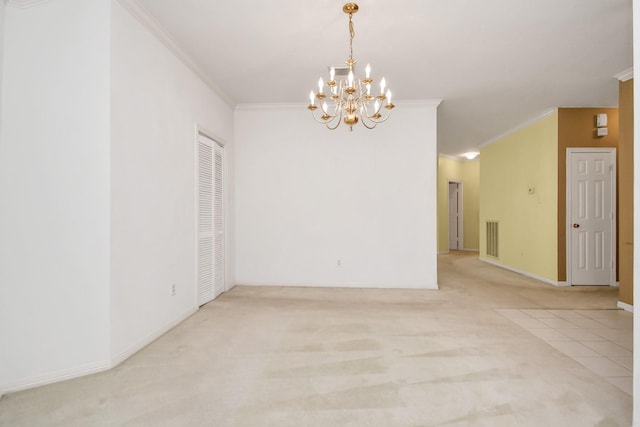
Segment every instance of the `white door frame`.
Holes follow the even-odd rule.
[[[450,188],[450,184],[456,184],[458,189],[458,214],[457,216],[458,222],[457,226],[458,230],[458,250],[462,250],[464,248],[463,227],[463,182],[459,180],[455,180],[449,179],[448,182],[447,192],[448,198],[448,225],[449,223],[448,232],[448,246],[450,246],[450,226],[451,214],[450,209],[451,203],[449,190]]]
[[[583,147],[585,148],[566,148],[566,204],[565,208],[566,214],[565,224],[566,230],[566,273],[567,285],[572,286],[572,246],[571,242],[572,230],[572,214],[571,216],[572,196],[571,186],[572,174],[571,163],[574,153],[609,153],[611,157],[612,171],[612,182],[610,190],[612,192],[611,203],[612,218],[610,231],[611,235],[611,258],[612,266],[609,281],[609,286],[616,286],[616,267],[617,263],[616,252],[617,245],[616,224],[616,205],[617,201],[616,190],[616,181],[617,177],[616,166],[616,148]]]

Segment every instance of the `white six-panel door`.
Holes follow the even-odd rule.
[[[567,280],[569,285],[615,285],[615,149],[567,149]]]
[[[213,140],[201,134],[199,134],[197,144],[198,167],[197,198],[197,268],[198,304],[202,306],[224,292],[224,250],[225,246],[224,187],[224,154],[223,147]]]

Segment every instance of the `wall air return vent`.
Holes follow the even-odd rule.
[[[490,220],[486,222],[486,252],[487,256],[490,256],[495,258],[499,258],[498,245],[498,221]]]

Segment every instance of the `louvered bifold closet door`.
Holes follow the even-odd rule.
[[[199,135],[197,152],[198,160],[198,215],[197,226],[198,230],[197,265],[198,299],[199,305],[205,304],[224,292],[225,236],[224,153],[223,147],[213,140],[203,135]]]
[[[224,290],[225,239],[224,190],[224,167],[223,148],[215,142],[214,147],[214,298],[221,294]]]
[[[198,300],[199,305],[203,305],[214,298],[213,285],[214,276],[213,249],[213,174],[213,147],[207,139],[201,136],[198,138],[198,216],[197,223],[198,243],[197,266]]]

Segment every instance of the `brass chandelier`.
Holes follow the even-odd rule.
[[[348,3],[343,6],[343,12],[349,15],[349,56],[346,61],[348,72],[346,78],[336,81],[336,71],[334,66],[330,68],[329,79],[325,84],[321,76],[318,82],[318,92],[311,91],[309,96],[310,102],[307,108],[311,111],[314,119],[320,123],[325,124],[328,129],[335,130],[342,121],[353,130],[353,126],[359,122],[369,129],[375,128],[377,124],[386,121],[390,115],[391,110],[395,107],[391,100],[391,91],[386,88],[386,81],[384,77],[379,81],[380,91],[376,94],[372,94],[372,85],[374,81],[370,76],[371,68],[368,64],[365,69],[365,77],[361,79],[355,77],[354,68],[356,61],[353,57],[353,40],[355,35],[352,17],[359,10],[359,6],[355,3]],[[326,88],[329,93],[324,93]],[[317,99],[319,105],[315,104]],[[327,104],[328,99],[331,105]]]

